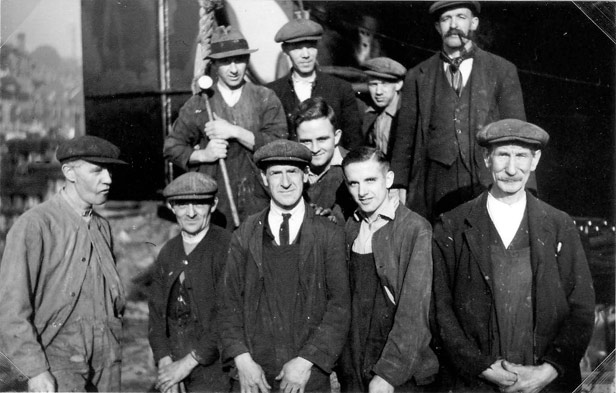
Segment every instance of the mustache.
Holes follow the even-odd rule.
[[[454,28],[452,28],[447,32],[445,36],[448,37],[453,35],[457,35],[461,38],[468,38],[468,33],[467,35],[464,31]]]

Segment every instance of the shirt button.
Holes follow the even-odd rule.
[[[187,265],[188,263],[188,261],[186,260],[181,261],[183,262],[183,264]]]
[[[455,131],[459,134],[460,134],[463,132],[459,129],[458,129]]]

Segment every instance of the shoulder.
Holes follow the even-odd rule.
[[[483,194],[476,198],[461,205],[448,212],[441,214],[437,219],[434,226],[435,232],[436,234],[437,229],[444,229],[449,232],[456,232],[466,227],[466,221],[472,210],[479,208],[483,198]]]
[[[490,52],[477,48],[476,57],[482,61],[491,63],[497,67],[501,68],[510,69],[514,69],[517,67],[513,63],[506,59],[500,56]]]
[[[423,217],[417,213],[411,210],[402,204],[398,206],[396,211],[396,215],[394,219],[394,226],[403,229],[414,231],[432,231],[432,227],[428,220]]]
[[[253,103],[270,103],[274,100],[276,104],[280,102],[276,94],[272,89],[265,86],[255,84],[248,82],[244,87],[247,93],[256,98],[257,99],[253,99]]]
[[[33,207],[25,212],[16,220],[11,229],[17,230],[32,229],[33,226],[46,227],[50,228],[54,225],[59,225],[58,223],[65,219],[64,211],[60,209],[60,201],[57,199],[61,197],[57,195],[50,199]]]
[[[553,225],[558,228],[567,227],[574,228],[574,220],[569,214],[550,205],[527,192],[528,209],[530,214],[542,216],[550,222]]]
[[[161,259],[167,257],[168,255],[172,255],[176,253],[176,251],[181,244],[181,234],[180,236],[179,234],[174,237],[168,240],[162,247],[159,253],[159,254],[158,258]]]
[[[337,77],[323,72],[321,71],[317,71],[317,75],[316,77],[317,83],[325,85],[329,87],[333,87],[337,89],[350,90],[352,91],[352,85],[348,82]],[[334,90],[333,93],[341,93],[341,91]]]
[[[289,87],[289,76],[288,74],[276,80],[265,85],[267,88],[271,89],[275,92],[277,93]]]
[[[194,113],[195,110],[200,109],[204,106],[203,96],[202,98],[200,94],[195,94],[190,97],[183,105],[180,110],[182,112]]]

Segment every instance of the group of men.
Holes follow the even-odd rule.
[[[242,35],[230,27],[216,29],[209,56],[217,79],[212,89],[193,96],[182,108],[164,147],[165,157],[188,171],[168,184],[162,193],[182,232],[163,246],[154,266],[150,300],[150,343],[158,369],[156,388],[163,392],[330,392],[330,374],[335,371],[342,392],[496,391],[532,393],[542,391],[571,392],[580,381],[579,363],[593,330],[594,290],[583,248],[572,219],[527,191],[549,136],[541,127],[525,122],[520,84],[513,64],[476,46],[472,39],[479,23],[480,4],[466,1],[437,1],[429,7],[443,43],[442,51],[409,71],[388,57],[371,59],[363,64],[372,101],[361,118],[351,86],[316,69],[317,44],[323,29],[312,20],[294,20],[283,26],[275,37],[293,64],[290,74],[264,88],[244,80],[251,51]],[[57,152],[67,184],[57,196],[23,214],[10,230],[0,268],[0,353],[16,371],[28,378],[28,391],[119,391],[120,358],[119,342],[124,295],[114,262],[109,224],[91,208],[106,201],[111,181],[111,170],[122,164],[117,147],[100,138],[85,136],[65,142]],[[235,204],[242,224],[235,229],[230,205]],[[222,174],[221,158],[228,164],[228,179]]]

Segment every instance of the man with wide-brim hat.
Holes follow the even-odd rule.
[[[330,374],[346,339],[350,318],[350,296],[342,228],[332,223],[325,217],[317,216],[302,198],[303,185],[307,178],[307,168],[311,161],[311,151],[301,144],[287,140],[278,140],[261,147],[254,157],[272,197],[269,207],[250,217],[233,233],[220,298],[220,323],[223,360],[234,360],[235,378],[232,391],[253,392],[279,391],[292,392],[330,392]]]
[[[438,1],[431,4],[428,11],[434,22],[434,26],[441,39],[441,48],[438,52],[409,71],[404,82],[398,126],[399,131],[392,142],[392,168],[396,174],[394,188],[401,189],[402,198],[410,209],[419,213],[433,222],[439,215],[481,194],[491,183],[490,175],[483,162],[481,148],[476,142],[476,133],[486,125],[499,119],[510,118],[526,120],[521,86],[515,65],[505,59],[481,49],[474,38],[479,26],[481,7],[478,1]],[[529,186],[536,188],[533,179]]]
[[[211,60],[215,83],[209,90],[204,90],[190,98],[181,109],[172,131],[165,140],[164,154],[167,159],[185,170],[210,174],[222,187],[224,178],[217,160],[226,159],[232,193],[241,220],[267,206],[268,197],[258,171],[252,160],[252,153],[261,146],[275,139],[287,137],[287,127],[283,108],[278,98],[270,89],[246,81],[245,76],[250,56],[257,49],[250,49],[247,42],[240,32],[231,26],[219,26],[214,30],[207,59]],[[227,192],[220,192],[216,222],[230,229],[234,227]],[[213,118],[208,117],[206,105],[207,98],[212,106]]]
[[[365,74],[370,98],[369,104],[364,112],[362,131],[367,146],[376,147],[388,156],[390,149],[391,136],[395,131],[398,120],[398,113],[401,103],[400,92],[403,86],[403,81],[407,70],[402,64],[388,57],[377,57],[366,61],[361,65]]]
[[[319,71],[317,67],[318,43],[323,35],[323,29],[321,25],[309,19],[293,19],[281,27],[274,38],[275,42],[280,43],[283,51],[291,61],[292,69],[288,74],[267,85],[273,90],[280,99],[287,115],[290,139],[295,140],[295,130],[293,122],[293,117],[300,103],[311,97],[321,97],[333,108],[342,131],[341,145],[348,149],[363,145],[363,139],[361,133],[361,119],[352,86],[347,82]]]
[[[485,126],[476,136],[478,144],[482,146],[484,163],[492,179],[492,186],[478,197],[441,216],[435,224],[433,242],[435,315],[443,350],[442,365],[451,365],[455,391],[473,391],[536,392],[571,392],[581,383],[580,364],[593,331],[594,321],[594,292],[587,262],[577,230],[571,217],[535,197],[525,189],[531,174],[536,169],[549,137],[546,131],[536,125],[515,119],[504,119]]]
[[[226,259],[230,237],[230,232],[211,223],[212,213],[216,210],[218,185],[212,177],[198,172],[187,172],[174,180],[162,191],[168,207],[174,214],[181,231],[179,235],[168,241],[162,248],[154,264],[149,301],[149,340],[158,369],[156,388],[163,392],[182,391],[182,387],[188,392],[227,392],[229,387],[228,379],[223,370],[218,348],[218,325],[215,318],[216,294]]]
[[[27,378],[28,391],[48,392],[57,391],[120,391],[122,318],[125,301],[124,290],[116,268],[109,223],[92,208],[107,201],[112,181],[111,172],[126,163],[120,157],[120,149],[106,140],[93,136],[80,136],[62,143],[56,152],[66,184],[55,196],[25,212],[13,225],[8,234],[0,270],[0,348],[16,372]]]

